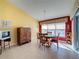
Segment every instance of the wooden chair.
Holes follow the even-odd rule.
[[[50,47],[51,43],[51,41],[46,39],[45,35],[41,35],[40,38],[40,43],[41,45],[46,47]]]
[[[41,40],[43,36],[44,38],[44,36],[48,34],[47,33],[37,33],[37,43],[40,38]]]
[[[52,38],[51,42],[53,42],[57,43],[57,49],[59,46],[58,42],[60,33],[58,33],[58,36],[54,38]]]
[[[46,39],[45,35],[49,35],[46,33],[37,33],[37,43],[39,39],[39,41],[40,47],[41,45],[44,46],[50,46],[50,41]]]
[[[40,36],[40,44],[44,45],[46,41],[45,37],[44,36]]]
[[[37,33],[37,43],[38,43],[41,37],[40,38],[41,33]]]

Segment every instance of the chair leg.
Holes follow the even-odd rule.
[[[45,44],[44,46],[44,52],[45,50]]]
[[[39,44],[39,39],[37,39],[37,44]]]
[[[57,49],[58,47],[58,41],[57,43]]]

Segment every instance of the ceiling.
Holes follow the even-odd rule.
[[[71,10],[72,10],[74,4],[74,0],[10,0],[10,2],[14,4],[18,7],[20,8],[27,13],[33,17],[37,20],[39,20],[39,21],[48,19],[60,17],[65,16],[69,16],[71,14]]]

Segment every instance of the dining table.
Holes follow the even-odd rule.
[[[45,35],[46,40],[49,40],[51,44],[52,41],[53,42],[57,43],[57,49],[58,47],[58,36],[54,35]]]
[[[58,36],[53,35],[55,36],[51,35],[45,35],[45,36],[47,39],[52,38],[56,38]]]

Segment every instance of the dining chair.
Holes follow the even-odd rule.
[[[40,38],[41,34],[42,33],[37,33],[37,43],[39,43],[39,41],[41,37]]]
[[[41,38],[46,36],[44,35],[49,35],[46,33],[37,33],[37,41],[38,43],[39,39],[43,39]]]
[[[46,43],[46,40],[44,36],[40,36],[40,44],[43,45]]]
[[[39,33],[37,33],[37,39],[41,38],[39,37]]]
[[[41,35],[40,38],[40,43],[41,45],[46,47],[50,47],[50,43],[51,41],[46,39],[45,35]]]
[[[58,44],[59,38],[60,33],[58,33],[58,35],[54,38],[52,38],[51,42],[53,42],[57,43],[57,49],[59,46],[59,42]]]

